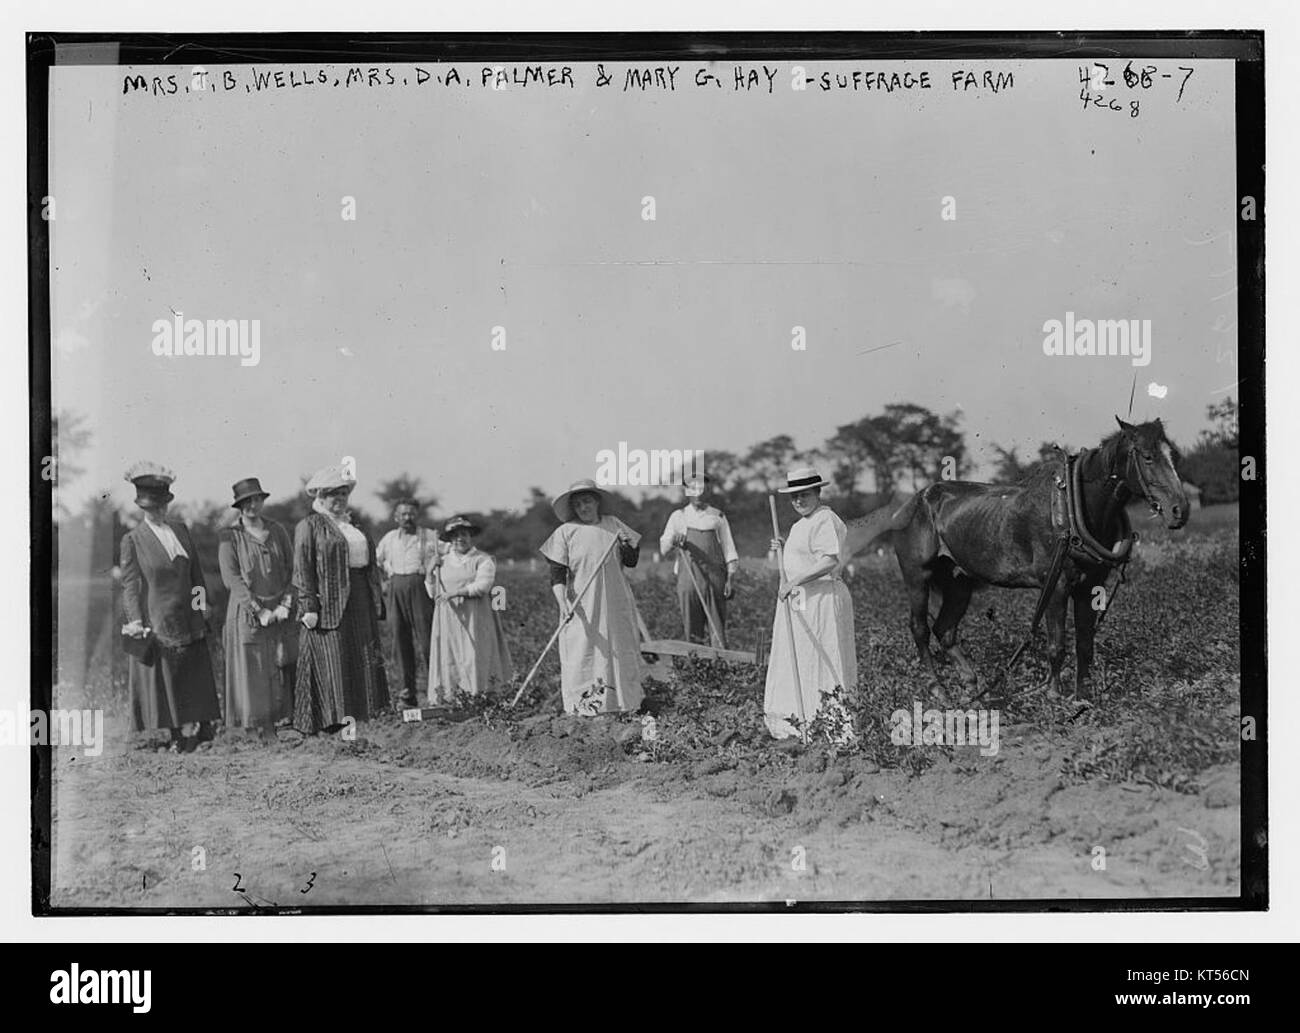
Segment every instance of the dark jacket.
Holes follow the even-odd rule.
[[[127,622],[138,620],[152,629],[161,645],[184,646],[205,637],[206,626],[200,602],[206,607],[206,587],[196,548],[187,528],[179,522],[166,521],[189,556],[169,560],[165,549],[152,530],[142,523],[122,537],[120,553],[124,613]],[[203,588],[203,593],[195,593],[195,588]]]
[[[293,545],[287,530],[275,521],[264,519],[273,565],[270,579],[273,585],[283,587],[267,596],[256,596],[249,587],[254,574],[250,566],[252,553],[248,544],[251,540],[239,523],[225,532],[219,538],[218,561],[223,582],[230,591],[226,623],[238,630],[241,642],[253,642],[260,634],[273,633],[284,627],[293,627],[294,593],[292,581]],[[258,612],[264,608],[273,610],[283,603],[291,612],[288,621],[262,628],[257,619]]]
[[[297,525],[294,538],[294,562],[293,583],[298,595],[299,615],[314,613],[319,615],[319,628],[331,631],[340,625],[350,591],[347,541],[328,516],[313,512]],[[380,619],[384,619],[384,607],[377,564],[375,560],[375,545],[369,534],[358,527],[366,538],[369,560],[364,572],[370,583],[375,614]]]

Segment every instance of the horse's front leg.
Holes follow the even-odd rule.
[[[916,567],[905,567],[901,565],[909,601],[909,626],[916,647],[923,676],[932,691],[939,692],[941,685],[932,655],[929,648],[930,634],[929,614],[930,580],[928,572]]]
[[[1065,622],[1067,605],[1069,597],[1067,592],[1058,587],[1050,598],[1045,615],[1048,649],[1049,670],[1046,684],[1049,696],[1057,697],[1061,696],[1061,685],[1060,674],[1065,654]]]
[[[1089,700],[1093,693],[1091,669],[1094,657],[1094,646],[1098,614],[1094,606],[1094,590],[1100,583],[1088,580],[1073,592],[1073,606],[1076,637],[1076,694],[1079,699]]]

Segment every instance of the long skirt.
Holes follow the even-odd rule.
[[[595,592],[590,617],[580,605],[576,616],[562,629],[559,639],[562,698],[566,712],[589,716],[600,713],[631,712],[638,710],[645,694],[642,686],[643,666],[631,592],[624,587],[620,593]]]
[[[250,631],[240,627],[241,613],[233,605],[223,632],[225,665],[225,722],[228,727],[252,728],[273,726],[275,722],[291,714],[293,682],[287,679],[293,668],[285,654],[283,638],[296,633],[294,628],[276,624]]]
[[[344,724],[349,717],[358,722],[367,720],[372,711],[381,712],[389,702],[377,621],[374,610],[370,585],[363,569],[351,568],[348,601],[338,627],[330,630],[301,628],[294,703],[294,727],[307,734]]]
[[[147,666],[134,657],[128,657],[128,675],[131,703],[131,730],[136,731],[178,728],[187,723],[219,720],[221,716],[209,649],[205,638],[183,646],[167,646],[160,643],[154,665]]]
[[[490,597],[484,596],[460,600],[458,604],[440,600],[436,606],[430,643],[428,694],[430,703],[449,703],[457,691],[472,695],[490,692],[508,683],[513,675],[512,661],[499,613],[492,609]]]
[[[766,724],[772,735],[780,740],[800,734],[792,719],[799,718],[799,702],[802,698],[803,722],[810,725],[824,704],[823,695],[842,687],[844,697],[856,693],[857,673],[851,593],[840,579],[815,581],[802,586],[802,598],[793,593],[788,602],[778,602],[772,633],[772,644],[766,679],[764,706]],[[845,712],[825,717],[836,728],[827,730],[837,742],[854,737]],[[789,606],[790,622],[783,610]]]

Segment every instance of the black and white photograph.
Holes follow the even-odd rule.
[[[1264,43],[1261,31],[744,32],[28,34],[27,57],[32,504],[30,709],[5,718],[33,756],[32,909],[43,915],[662,912],[1262,910],[1269,905],[1264,480]]]

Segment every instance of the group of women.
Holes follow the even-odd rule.
[[[290,533],[261,513],[268,495],[255,477],[236,482],[232,506],[237,516],[218,544],[221,576],[231,594],[224,626],[225,706],[219,706],[207,643],[207,600],[197,553],[185,525],[166,519],[173,473],[154,463],[140,463],[127,472],[144,518],[122,541],[121,562],[133,729],[170,729],[174,751],[210,736],[216,720],[268,736],[286,719],[302,733],[330,732],[386,709],[390,700],[377,624],[386,612],[375,545],[351,517],[347,504],[356,481],[342,465],[318,470],[306,484],[313,511]],[[643,627],[625,571],[638,563],[640,534],[607,511],[608,495],[594,480],[577,481],[552,502],[559,525],[539,549],[547,561],[557,610],[562,700],[567,712],[591,716],[638,711],[643,701]],[[771,542],[783,557],[765,691],[765,721],[774,738],[790,738],[816,717],[827,694],[856,688],[852,602],[839,574],[845,562],[845,524],[820,500],[825,481],[809,468],[790,471],[784,489],[799,516],[788,538]],[[428,660],[430,706],[450,703],[456,694],[501,691],[513,678],[513,664],[493,595],[496,563],[473,543],[481,528],[465,516],[447,521],[425,578],[434,606]],[[684,631],[696,642],[702,638],[705,613],[720,632],[738,560],[725,517],[706,502],[707,484],[702,478],[686,485],[687,505],[673,514],[661,540],[665,556],[676,553]]]

